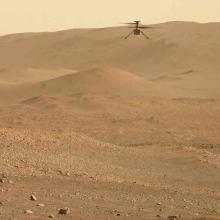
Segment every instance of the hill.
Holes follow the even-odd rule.
[[[88,70],[82,71],[75,73],[69,74],[56,78],[44,81],[34,83],[20,84],[21,85],[2,86],[1,95],[2,100],[9,100],[10,102],[13,100],[23,100],[28,99],[39,96],[73,96],[83,94],[93,94],[105,96],[119,95],[120,96],[147,96],[152,89],[153,91],[153,83],[147,81],[141,77],[120,69],[111,67],[104,68],[95,68]]]
[[[27,68],[27,67],[53,69],[62,68],[67,69],[81,70],[104,66],[116,66],[136,74],[140,74],[150,79],[154,79],[162,75],[166,74],[170,75],[177,74],[191,70],[201,73],[208,74],[218,72],[220,66],[218,59],[220,52],[220,45],[219,41],[220,33],[220,23],[215,23],[201,24],[189,22],[171,22],[155,25],[155,29],[150,29],[145,32],[152,38],[147,40],[141,36],[139,37],[132,37],[127,40],[122,39],[131,30],[125,27],[118,27],[98,29],[75,29],[50,33],[35,33],[17,34],[0,37],[0,68],[18,67]]]
[[[61,217],[58,210],[63,207],[68,207],[72,211],[64,219],[110,219],[140,220],[145,219],[219,219],[220,213],[220,171],[220,94],[219,85],[220,23],[201,24],[186,22],[171,22],[157,25],[146,33],[152,38],[147,40],[141,36],[123,39],[130,29],[123,27],[98,29],[70,30],[51,33],[25,33],[0,37],[0,219],[48,219],[49,215],[56,218]],[[33,192],[38,201],[30,199]]]

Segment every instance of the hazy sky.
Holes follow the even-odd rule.
[[[50,31],[74,28],[79,27],[92,27],[115,26],[120,22],[125,22],[139,19],[143,21],[143,23],[155,23],[173,20],[181,20],[205,22],[216,21],[220,21],[220,0],[0,0],[0,34],[35,31]]]

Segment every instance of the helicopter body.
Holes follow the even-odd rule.
[[[134,29],[134,35],[140,35],[141,33],[142,32],[138,29]]]
[[[140,25],[140,21],[136,21],[129,23],[124,23],[130,25],[134,25],[134,27],[130,26],[129,27],[129,28],[133,28],[132,32],[128,33],[130,34],[126,36],[125,39],[128,39],[132,34],[135,35],[141,35],[141,34],[147,39],[151,39],[140,29],[145,29],[150,28],[152,27],[148,27],[146,26]]]

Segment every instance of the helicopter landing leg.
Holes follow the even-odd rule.
[[[133,33],[133,30],[130,34],[129,32],[129,36],[128,34],[124,39],[128,39]]]
[[[151,39],[142,31],[140,31],[141,33],[146,39]]]

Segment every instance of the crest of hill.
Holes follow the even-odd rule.
[[[45,81],[29,84],[18,85],[10,89],[10,93],[4,92],[10,96],[10,100],[22,100],[29,99],[35,97],[42,96],[70,96],[80,94],[91,94],[104,95],[135,96],[145,96],[151,88],[151,82],[148,82],[143,78],[131,73],[118,68],[112,67],[108,67],[104,68],[95,68],[66,75],[53,79]]]
[[[33,90],[37,92],[49,95],[67,95],[83,93],[97,94],[117,94],[121,95],[142,94],[146,90],[147,86],[147,82],[143,78],[136,76],[136,75],[118,68],[110,67],[104,68],[95,68],[83,71],[76,73],[70,74],[53,79],[45,81],[32,85]]]
[[[0,68],[15,68],[22,67],[26,68],[31,67],[35,68],[56,69],[67,69],[82,70],[86,68],[96,67],[97,65],[104,66],[108,65],[115,66],[125,69],[133,73],[142,75],[148,79],[156,78],[163,73],[173,74],[186,71],[190,69],[209,72],[218,72],[219,68],[220,45],[219,41],[220,35],[220,23],[212,23],[202,24],[190,22],[171,22],[154,25],[155,28],[144,31],[152,39],[148,40],[141,36],[132,37],[124,41],[124,37],[129,33],[130,29],[126,27],[103,28],[97,29],[75,29],[63,31],[47,33],[37,33],[17,34],[8,36],[0,37]]]

